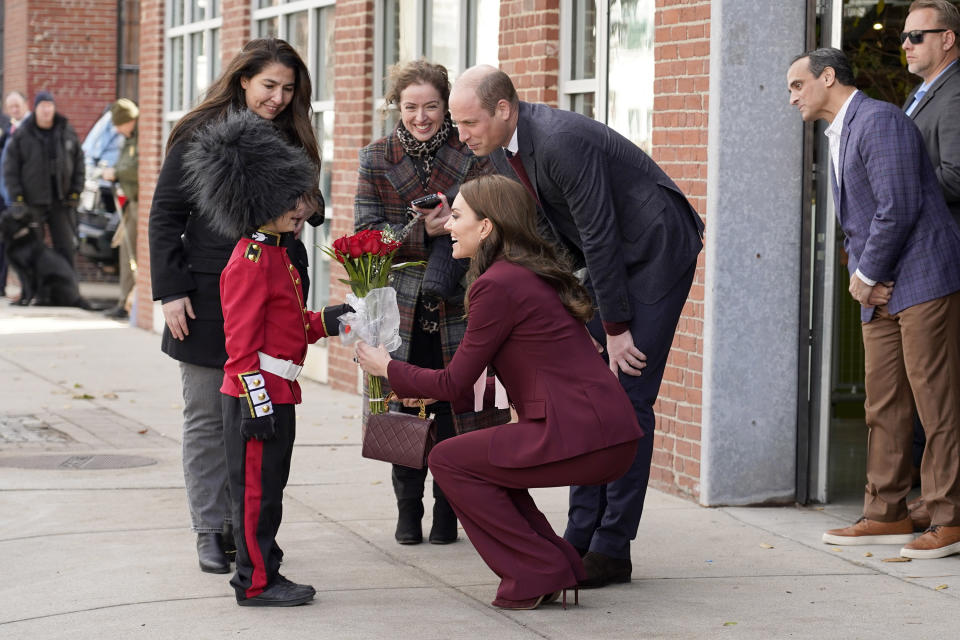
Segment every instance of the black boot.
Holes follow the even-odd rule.
[[[225,523],[223,531],[220,535],[220,545],[223,552],[228,559],[229,562],[234,562],[235,560],[237,550],[234,538],[234,531],[231,523]]]
[[[433,521],[429,536],[429,543],[443,545],[452,543],[457,540],[457,518],[452,508],[440,489],[435,482],[434,487],[434,494],[435,500],[433,508]]]
[[[579,587],[585,589],[602,587],[614,583],[626,583],[631,581],[632,565],[630,558],[616,558],[600,553],[591,551],[583,556],[584,567],[587,575],[586,579],[579,582]]]
[[[404,545],[420,544],[423,540],[422,533],[421,522],[424,510],[421,498],[417,499],[404,499],[398,500],[398,521],[395,533],[395,538],[398,543]]]
[[[230,564],[220,545],[220,534],[216,533],[199,533],[197,539],[197,549],[200,567],[203,572],[221,574],[230,572]]]
[[[393,464],[392,475],[392,481],[398,505],[398,521],[395,534],[395,538],[399,544],[407,545],[418,544],[423,541],[421,522],[424,512],[422,501],[424,481],[426,476],[426,469],[421,470],[409,468]]]

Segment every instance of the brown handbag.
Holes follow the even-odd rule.
[[[415,469],[421,469],[426,466],[427,458],[436,441],[436,425],[434,420],[426,418],[425,404],[421,400],[419,416],[394,411],[369,415],[363,433],[361,455],[366,458],[379,460]],[[387,399],[397,399],[396,395],[391,392]]]

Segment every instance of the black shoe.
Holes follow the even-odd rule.
[[[200,567],[203,572],[221,574],[230,572],[230,565],[229,560],[222,550],[220,543],[220,534],[216,533],[199,533],[197,539],[197,549]]]
[[[420,544],[423,540],[421,524],[424,511],[421,498],[415,499],[402,499],[398,500],[398,521],[395,533],[395,538],[398,543],[402,545],[407,545]]]
[[[579,583],[579,588],[598,588],[613,583],[625,583],[631,581],[632,565],[630,558],[624,559],[616,558],[599,553],[590,551],[583,558],[584,565],[587,575],[586,579]]]
[[[443,495],[437,493],[435,488],[435,500],[433,508],[433,521],[428,539],[431,544],[445,545],[453,543],[457,541],[457,520],[456,515]]]
[[[316,592],[312,586],[297,584],[279,576],[277,580],[257,596],[249,598],[237,598],[238,606],[273,607],[294,606],[303,604],[313,599]]]
[[[234,531],[231,524],[225,524],[223,532],[219,534],[220,542],[220,546],[224,554],[228,559],[229,562],[234,562],[236,557],[237,550],[234,538]]]
[[[128,312],[121,306],[115,306],[103,312],[106,317],[116,319],[128,319]]]

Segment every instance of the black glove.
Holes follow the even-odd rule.
[[[268,440],[273,438],[276,434],[275,422],[273,415],[267,415],[254,418],[243,416],[241,420],[241,434],[245,440],[255,439],[260,440]]]
[[[322,309],[322,320],[328,336],[335,336],[339,335],[339,324],[338,320],[339,316],[356,311],[353,307],[345,303],[339,305],[327,306]]]

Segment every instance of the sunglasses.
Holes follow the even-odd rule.
[[[900,32],[900,38],[901,46],[909,37],[910,43],[916,45],[922,43],[924,38],[924,34],[929,33],[939,33],[948,31],[948,29],[935,29],[915,30],[907,32]]]

